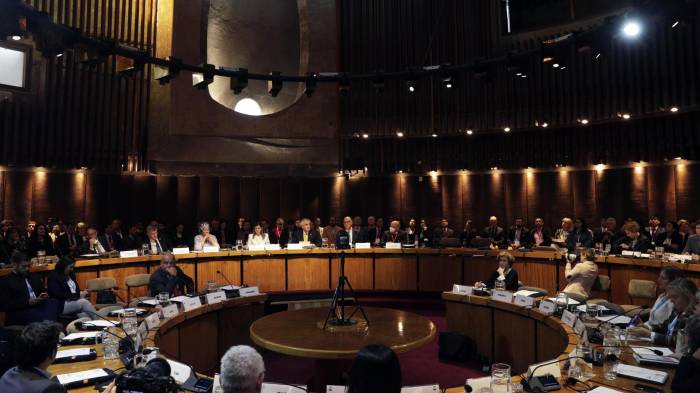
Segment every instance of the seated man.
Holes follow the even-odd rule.
[[[180,296],[194,291],[194,281],[182,271],[176,264],[175,258],[171,252],[165,252],[162,256],[160,267],[156,271],[151,274],[149,282],[149,288],[151,296],[156,296],[160,293],[166,292],[171,296]]]
[[[621,238],[614,244],[613,251],[616,254],[620,254],[624,251],[643,252],[647,252],[650,246],[650,243],[648,238],[640,233],[640,228],[638,223],[634,221],[626,223],[623,229],[626,235]]]
[[[79,255],[90,254],[105,254],[110,250],[104,237],[98,235],[97,229],[90,227],[86,230],[87,240],[81,244],[79,251]]]
[[[318,231],[311,230],[311,221],[307,218],[303,218],[300,223],[300,229],[296,230],[293,235],[292,241],[290,243],[312,244],[319,248],[322,244],[322,239]]]
[[[456,237],[453,229],[449,228],[449,224],[447,218],[442,218],[440,222],[440,227],[434,231],[433,238],[435,244],[439,244],[442,239],[452,238]]]
[[[53,362],[56,356],[61,329],[57,324],[49,322],[34,322],[25,327],[15,340],[17,366],[10,369],[0,378],[0,392],[45,393],[55,393],[66,392],[66,389],[58,381],[53,379],[47,369]]]
[[[504,232],[503,228],[498,225],[498,218],[495,216],[491,216],[489,219],[489,225],[483,229],[482,237],[491,239],[492,243],[499,244],[504,240]]]
[[[254,348],[243,345],[238,345],[228,349],[221,359],[220,382],[223,393],[260,393],[265,374],[265,368],[263,360],[261,356]]]
[[[508,231],[507,236],[509,244],[516,248],[529,245],[529,236],[530,238],[529,230],[524,225],[524,220],[519,217],[515,219],[514,226],[511,226]]]
[[[382,236],[381,240],[381,244],[384,245],[389,242],[396,243],[406,243],[407,239],[406,238],[406,233],[400,229],[400,225],[399,221],[395,220],[390,223],[390,230],[385,231]]]
[[[55,299],[50,298],[40,276],[30,273],[31,263],[29,257],[21,251],[15,251],[11,258],[12,272],[0,280],[0,300],[2,304],[2,309],[7,312],[5,325],[26,325],[30,323],[47,320],[56,321],[63,308],[63,303]]]
[[[168,241],[164,238],[159,236],[159,231],[157,225],[149,225],[146,230],[147,236],[144,242],[143,246],[144,250],[148,250],[151,255],[159,255],[172,250]]]

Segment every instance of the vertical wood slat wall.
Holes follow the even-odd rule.
[[[80,64],[71,50],[59,58],[44,59],[39,52],[34,51],[32,66],[32,90],[28,93],[16,93],[17,99],[0,102],[0,160],[3,164],[69,168],[85,167],[120,170],[130,165],[143,168],[146,149],[147,112],[150,72],[149,68],[133,77],[121,77],[116,72],[116,60],[113,55],[93,68]],[[52,20],[79,29],[86,35],[115,40],[149,52],[153,50],[156,0],[25,0],[28,4],[48,14]]]
[[[422,178],[402,175],[370,177],[301,179],[291,178],[184,177],[123,174],[102,174],[87,172],[57,172],[0,170],[0,217],[12,219],[20,225],[31,218],[41,221],[54,216],[70,222],[81,220],[101,225],[118,216],[128,223],[156,219],[171,226],[181,221],[194,229],[194,223],[217,216],[232,220],[242,215],[253,221],[265,219],[271,222],[278,216],[288,219],[301,216],[322,217],[324,224],[331,215],[340,218],[347,215],[398,217],[406,224],[410,218],[425,218],[434,224],[443,216],[449,219],[453,228],[461,228],[464,219],[470,218],[480,229],[492,213],[500,218],[503,225],[510,225],[516,216],[524,217],[530,225],[536,217],[542,217],[549,226],[556,227],[563,216],[583,217],[590,225],[596,224],[599,217],[612,216],[620,220],[633,216],[644,223],[651,213],[666,219],[698,219],[700,202],[700,164],[681,162],[675,165],[650,166],[639,168],[617,168],[602,170],[568,170],[522,173],[466,173]]]

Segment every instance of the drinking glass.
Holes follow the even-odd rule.
[[[609,381],[615,380],[617,377],[617,367],[619,363],[619,360],[617,356],[607,351],[606,352],[604,363],[604,378]]]
[[[497,363],[492,365],[491,370],[491,377],[490,388],[493,393],[511,393],[511,369],[510,365],[502,363]]]
[[[324,237],[323,239],[322,237],[322,248],[327,248],[329,247],[328,243],[328,239]]]
[[[620,328],[611,328],[605,332],[603,345],[606,347],[606,354],[615,355],[613,356],[619,357],[621,353]]]
[[[598,315],[598,305],[594,303],[587,303],[586,306],[586,314],[589,321],[594,321]]]
[[[169,303],[170,299],[169,293],[165,292],[160,292],[157,296],[156,298],[158,303],[162,305],[163,306],[167,305]]]
[[[237,251],[241,251],[243,247],[243,244],[242,240],[237,240],[236,243],[236,249]]]
[[[506,288],[505,281],[503,280],[497,279],[495,280],[494,289],[497,290],[505,290]]]
[[[45,265],[46,263],[46,251],[44,250],[38,250],[37,253],[37,260],[40,266],[41,265]]]
[[[567,294],[563,292],[559,292],[561,293],[558,293],[555,299],[555,303],[557,307],[557,315],[561,316],[562,314],[563,316],[563,312],[568,306],[568,301],[569,299]]]
[[[214,292],[217,290],[217,286],[216,281],[212,280],[208,280],[207,283],[207,292]]]
[[[122,327],[128,336],[136,336],[138,327],[137,324],[137,319],[136,310],[132,308],[128,308],[123,310],[121,317],[121,321]]]
[[[119,339],[117,336],[117,330],[113,328],[107,328],[102,331],[100,335],[101,340],[102,344],[103,356],[105,360],[117,359],[119,356],[118,349],[119,343]]]

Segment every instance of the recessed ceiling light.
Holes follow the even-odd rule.
[[[398,137],[400,138],[404,136],[404,133],[402,132],[398,132],[396,133],[397,137]]]
[[[467,135],[471,135],[473,134],[473,130],[468,130],[466,131]]]
[[[670,107],[670,112],[678,112],[679,108],[677,107],[672,107],[671,109]]]
[[[431,135],[433,138],[437,138],[438,136],[438,135],[434,133]]]
[[[580,120],[581,124],[585,125],[589,123],[589,120],[587,119],[582,119]]]
[[[507,133],[511,131],[511,128],[510,127],[506,127],[502,130]]]
[[[363,133],[362,136],[362,138],[367,139],[369,138],[369,134],[365,133]]]

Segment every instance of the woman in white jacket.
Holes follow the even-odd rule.
[[[256,223],[253,233],[249,234],[247,244],[248,246],[255,245],[270,245],[269,237],[267,233],[263,233],[261,223]]]

